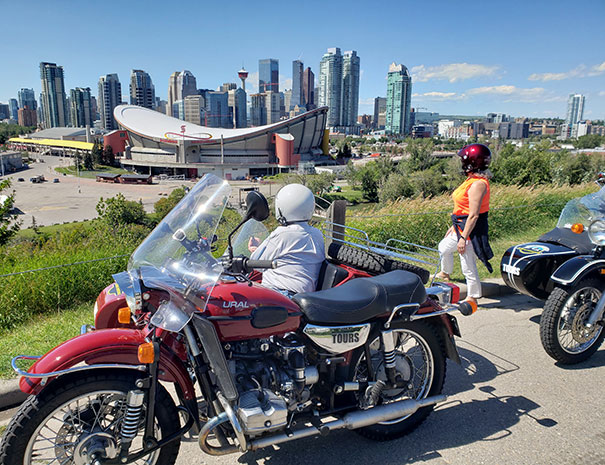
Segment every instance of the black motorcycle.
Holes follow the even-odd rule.
[[[540,330],[542,343],[547,353],[556,360],[564,364],[578,363],[588,358],[597,350],[605,336],[603,329],[603,309],[605,305],[605,298],[600,302],[605,286],[605,187],[597,192],[568,202],[562,212],[556,227],[534,242],[513,246],[506,251],[501,261],[501,274],[506,284],[520,292],[546,301],[541,319]]]

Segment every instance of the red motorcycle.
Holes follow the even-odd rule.
[[[416,428],[429,414],[436,403],[446,400],[441,393],[445,377],[446,356],[460,363],[453,335],[460,336],[453,309],[470,315],[474,310],[468,305],[441,304],[428,296],[419,275],[399,270],[372,277],[359,277],[321,291],[299,294],[290,299],[250,280],[250,271],[280,266],[274,261],[255,261],[234,254],[231,239],[237,229],[252,218],[262,222],[269,214],[266,198],[256,192],[249,193],[246,217],[230,235],[227,256],[217,260],[212,255],[212,241],[230,194],[229,183],[207,174],[134,251],[125,274],[118,275],[116,296],[123,293],[128,312],[130,328],[94,329],[63,343],[41,357],[18,356],[11,362],[21,377],[20,388],[29,395],[7,428],[0,447],[0,462],[7,465],[29,463],[120,464],[129,463],[174,464],[183,434],[191,430],[198,435],[200,448],[211,456],[242,452],[346,428],[378,441],[399,437]],[[38,359],[26,372],[17,367],[18,360]],[[174,398],[165,388],[166,383],[174,384]]]

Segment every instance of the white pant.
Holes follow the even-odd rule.
[[[461,266],[462,272],[466,279],[467,287],[467,297],[480,298],[482,294],[476,261],[476,256],[471,241],[467,239],[465,253],[460,255]],[[453,253],[457,251],[458,238],[456,232],[452,232],[446,235],[439,244],[438,248],[441,260],[441,270],[449,275],[452,275],[454,263],[453,258]]]

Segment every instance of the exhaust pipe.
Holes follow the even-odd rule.
[[[348,413],[340,419],[325,423],[318,428],[314,426],[307,427],[293,432],[290,435],[283,433],[251,441],[248,444],[248,450],[255,450],[270,446],[279,444],[320,434],[326,435],[331,431],[345,428],[351,430],[369,426],[380,422],[389,421],[415,413],[418,409],[443,402],[448,398],[444,395],[438,395],[419,400],[405,400],[383,405],[377,406],[367,410],[359,410]]]

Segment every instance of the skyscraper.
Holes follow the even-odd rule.
[[[292,64],[292,86],[290,103],[288,108],[285,109],[288,111],[292,109],[296,106],[301,106],[303,103],[303,63],[299,60],[295,60]]]
[[[566,122],[567,125],[573,125],[583,120],[583,112],[585,100],[585,96],[581,94],[569,94]]]
[[[261,59],[259,62],[259,92],[261,93],[269,91],[279,92],[279,61],[276,59]]]
[[[70,101],[71,123],[73,127],[84,127],[93,125],[93,115],[90,88],[82,88],[78,87],[70,90]]]
[[[302,105],[306,106],[306,109],[309,110],[315,108],[315,88],[314,73],[312,72],[310,67],[307,67],[303,73],[303,78]]]
[[[374,129],[384,129],[385,126],[386,110],[387,99],[383,97],[376,97],[374,100],[374,113],[373,118],[372,125]]]
[[[142,70],[133,70],[131,71],[130,86],[130,103],[136,105],[151,109],[154,109],[155,99],[155,90],[151,78],[148,73]]]
[[[233,127],[238,128],[243,128],[247,127],[247,116],[246,93],[241,87],[236,89],[232,89],[228,91],[229,97],[229,104],[230,110],[233,116]]]
[[[12,98],[10,99],[9,100],[9,106],[10,116],[12,120],[18,121],[18,103],[16,99]]]
[[[166,108],[166,114],[172,116],[172,108],[175,102],[184,100],[188,96],[197,94],[197,85],[195,76],[189,70],[184,70],[182,71],[176,71],[172,73],[169,79],[168,96],[168,100]]]
[[[353,127],[357,124],[359,92],[360,66],[360,60],[355,51],[345,51],[343,58],[343,68],[342,75],[343,79],[342,88],[342,95],[341,126],[349,127]]]
[[[259,126],[267,124],[266,107],[266,95],[267,94],[263,93],[250,94],[251,99],[250,116],[252,126]]]
[[[407,68],[403,64],[397,65],[394,61],[389,67],[389,71],[387,77],[387,92],[386,115],[385,129],[387,134],[409,134],[411,127],[410,111],[411,102],[412,84],[411,77]]]
[[[102,128],[109,130],[114,130],[119,128],[114,118],[113,113],[115,107],[121,104],[122,99],[121,90],[121,85],[117,74],[110,74],[99,77],[98,85],[98,105]]]
[[[279,122],[281,113],[280,108],[280,92],[267,91],[265,92],[266,98],[265,97],[266,115],[266,124],[270,124],[274,123]]]
[[[319,92],[318,106],[328,106],[327,121],[327,126],[334,127],[340,125],[340,119],[342,88],[342,57],[340,48],[329,48],[320,61]]]
[[[169,79],[168,94],[166,110],[166,114],[173,117],[173,106],[176,101],[180,100],[177,95],[178,81],[178,76],[180,75],[180,71],[175,71],[170,75]]]
[[[205,104],[205,100],[203,96],[197,94],[195,95],[189,95],[185,97],[183,101],[184,113],[184,120],[188,122],[199,125],[203,124],[202,117],[202,113],[204,112]]]
[[[206,92],[206,107],[205,126],[212,127],[230,128],[232,126],[232,122],[229,117],[228,94],[227,92]]]
[[[18,100],[19,108],[23,108],[27,107],[32,110],[37,110],[37,104],[34,89],[22,88],[18,93]]]
[[[64,83],[63,69],[62,66],[58,66],[54,63],[40,62],[40,71],[42,91],[42,96],[41,100],[44,113],[44,124],[46,128],[66,126],[68,118],[67,116],[66,97]]]

